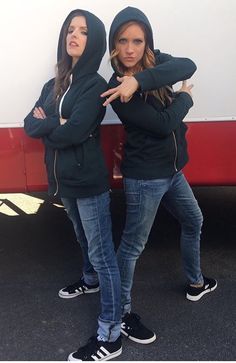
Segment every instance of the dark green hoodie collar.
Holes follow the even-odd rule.
[[[104,25],[100,19],[93,14],[88,11],[84,10],[76,9],[69,13],[62,26],[59,37],[57,53],[57,61],[59,62],[62,56],[62,48],[66,46],[62,44],[64,31],[67,28],[71,21],[78,11],[82,13],[85,16],[88,29],[88,35],[86,47],[82,55],[74,67],[72,72],[73,76],[73,80],[80,78],[88,74],[95,73],[98,71],[101,61],[105,53],[106,49],[106,34]]]
[[[136,8],[132,7],[126,7],[126,8],[120,11],[115,17],[111,25],[109,36],[109,46],[110,54],[113,49],[114,49],[114,45],[113,43],[114,37],[119,28],[124,24],[130,21],[134,21],[141,22],[146,26],[147,32],[148,43],[151,50],[154,50],[153,37],[152,29],[148,19],[144,13],[140,10]]]

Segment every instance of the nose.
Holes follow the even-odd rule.
[[[126,53],[128,54],[132,54],[134,50],[133,47],[132,43],[130,41],[128,44],[127,42]]]
[[[75,38],[77,37],[77,28],[76,30],[75,28],[71,34],[72,37]]]

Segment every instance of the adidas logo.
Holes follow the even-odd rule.
[[[101,360],[110,355],[110,354],[103,346],[101,347],[100,347],[98,351],[90,357],[95,361],[100,360]]]

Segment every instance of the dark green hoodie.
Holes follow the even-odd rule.
[[[49,193],[63,197],[88,197],[99,194],[109,189],[108,174],[100,144],[100,137],[99,128],[105,114],[105,109],[102,105],[103,101],[99,95],[107,89],[107,83],[97,72],[106,49],[106,35],[103,23],[94,15],[87,11],[82,10],[74,10],[66,18],[60,33],[58,47],[58,62],[62,58],[62,52],[63,32],[77,12],[81,11],[86,19],[88,30],[87,44],[84,52],[72,70],[71,82],[61,101],[56,104],[53,96],[55,79],[50,80],[43,88],[39,99],[30,113],[24,120],[25,130],[30,137],[42,138],[45,145],[45,159],[48,177]],[[33,117],[34,107],[43,107],[47,117],[43,120],[39,120]],[[60,117],[67,119],[66,124],[60,126]]]
[[[134,75],[139,84],[139,89],[128,103],[123,103],[118,99],[112,102],[112,106],[125,127],[127,137],[122,165],[122,172],[125,177],[139,179],[152,179],[169,177],[178,171],[182,169],[188,160],[187,147],[185,136],[187,127],[182,121],[193,104],[191,97],[186,93],[180,93],[175,95],[171,104],[165,107],[156,97],[149,95],[146,100],[143,93],[146,91],[155,90],[167,85],[171,86],[177,82],[190,78],[196,70],[196,66],[190,59],[184,58],[175,58],[169,55],[153,49],[153,36],[151,26],[145,14],[138,9],[131,7],[127,7],[117,14],[112,23],[109,36],[109,47],[111,52],[114,48],[114,37],[120,26],[129,21],[135,21],[142,22],[147,30],[147,39],[150,49],[154,51],[156,62],[156,66],[138,73]],[[119,83],[116,78],[119,73],[112,63],[115,72],[109,82],[109,88],[116,87]]]

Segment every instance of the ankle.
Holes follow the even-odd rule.
[[[195,288],[199,288],[203,287],[204,283],[199,283],[197,284],[190,284],[190,286]]]

